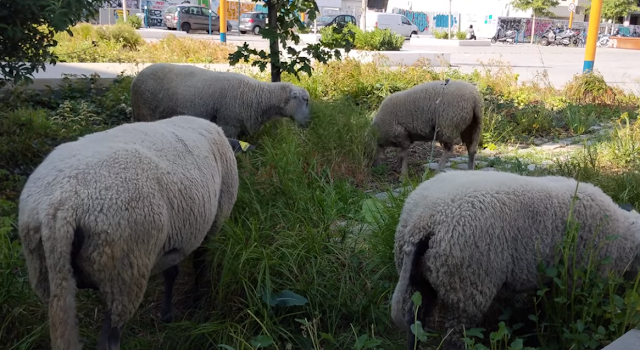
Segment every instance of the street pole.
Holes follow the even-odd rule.
[[[452,0],[449,0],[449,7],[448,24],[448,39],[451,40],[451,18],[452,12],[451,8]]]
[[[601,15],[602,4],[603,0],[592,0],[591,5],[589,20],[588,32],[587,35],[583,69],[583,73],[593,72],[596,50],[596,44],[598,39],[598,35],[600,23]]]
[[[126,0],[122,0],[123,10],[123,18],[124,22],[127,22],[127,13]]]
[[[220,3],[219,25],[220,37],[220,41],[223,43],[227,42],[226,41],[227,29],[227,0],[221,0]]]
[[[362,10],[361,19],[361,27],[362,31],[366,31],[366,17],[367,5],[367,0],[362,0],[362,7],[361,12]]]
[[[570,14],[568,26],[569,29],[572,29],[572,25],[574,16],[575,9],[574,11],[570,11]],[[575,3],[575,0],[572,0],[572,5],[576,4]]]

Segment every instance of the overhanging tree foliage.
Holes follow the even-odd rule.
[[[534,39],[535,27],[535,23],[536,17],[541,16],[545,16],[552,17],[556,15],[548,9],[559,5],[559,0],[512,0],[511,5],[515,8],[523,11],[532,10],[533,14],[532,30],[531,43],[533,44]]]
[[[618,17],[625,17],[632,12],[640,10],[637,5],[637,0],[603,0],[601,11],[601,16],[603,19],[615,21]],[[587,13],[589,12],[591,7],[591,3],[590,3],[584,7]]]
[[[319,11],[315,0],[252,0],[255,2],[267,4],[268,22],[265,28],[261,30],[261,36],[269,41],[269,53],[249,47],[247,43],[238,47],[237,51],[229,55],[230,64],[234,65],[241,61],[248,62],[250,58],[254,59],[251,66],[257,66],[263,72],[270,63],[272,83],[281,81],[281,72],[287,72],[297,76],[302,71],[311,76],[311,62],[309,57],[300,56],[305,52],[314,59],[322,63],[327,63],[332,57],[341,58],[340,51],[336,49],[332,51],[323,47],[321,43],[309,44],[300,51],[289,45],[292,41],[297,46],[301,40],[293,30],[294,28],[303,29],[304,25],[298,16],[299,13],[306,13],[312,22],[316,17],[316,13]],[[281,60],[281,49],[292,57],[288,60]]]
[[[104,0],[17,0],[15,1],[0,1],[0,69],[2,73],[1,85],[10,82],[16,84],[26,80],[30,82],[34,72],[45,69],[45,64],[55,64],[58,58],[50,51],[57,43],[54,39],[54,34],[63,31],[70,32],[69,27],[74,25],[83,18],[90,18],[96,15]]]

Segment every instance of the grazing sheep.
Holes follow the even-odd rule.
[[[131,318],[141,302],[150,276],[163,271],[165,281],[165,294],[161,314],[164,321],[172,321],[171,301],[173,286],[178,273],[178,263],[195,250],[193,263],[196,270],[196,292],[202,277],[203,253],[201,244],[211,230],[214,235],[234,207],[239,182],[235,154],[248,145],[225,137],[220,127],[203,119],[189,116],[176,116],[162,121],[125,124],[102,132],[94,133],[56,147],[30,176],[20,196],[19,209],[19,230],[32,288],[49,309],[51,342],[54,350],[75,350],[81,348],[74,298],[76,288],[100,290],[105,304],[105,318],[97,349],[118,350],[123,326]]]
[[[409,149],[412,143],[418,141],[432,142],[435,138],[443,146],[444,150],[439,162],[439,171],[444,168],[453,151],[453,145],[459,137],[465,144],[469,155],[468,166],[470,170],[474,170],[474,161],[482,130],[483,106],[483,98],[474,85],[463,81],[447,81],[428,82],[413,87],[409,89],[391,94],[381,104],[372,124],[378,132],[377,149],[374,162],[378,162],[383,152],[386,147],[400,147],[401,174],[406,177],[408,170],[407,158]]]
[[[156,63],[145,68],[133,79],[131,87],[131,97],[133,117],[134,121],[149,121],[166,118],[181,114],[191,115],[209,120],[219,125],[224,131],[227,137],[235,138],[242,137],[255,133],[268,121],[281,117],[291,118],[300,126],[307,127],[310,121],[309,94],[305,89],[286,82],[273,83],[260,81],[240,73],[212,71],[194,66],[163,63]]]
[[[449,313],[445,320],[445,327],[451,332],[445,341],[445,349],[463,349],[462,327],[473,328],[479,322],[498,293],[515,294],[535,292],[538,286],[538,256],[547,264],[555,263],[554,249],[563,239],[570,208],[577,183],[574,179],[557,176],[529,177],[503,172],[460,171],[441,173],[419,185],[407,198],[399,220],[395,237],[395,264],[400,276],[391,301],[391,316],[395,325],[408,333],[409,348],[413,348],[414,337],[409,327],[413,324],[413,304],[410,297],[418,290],[424,299],[417,318],[423,323],[432,314],[438,300],[443,303]],[[612,264],[600,268],[601,274],[608,268],[621,272],[628,268],[625,277],[636,276],[640,265],[640,214],[622,209],[599,188],[589,183],[580,183],[572,216],[581,225],[576,249],[577,257],[588,258],[587,250],[605,243],[607,235],[619,235],[620,239],[611,241],[598,252],[602,258],[610,255],[613,259]]]

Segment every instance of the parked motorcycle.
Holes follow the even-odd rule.
[[[551,28],[548,28],[542,35],[539,43],[543,46],[547,46],[552,44],[557,45],[569,46],[571,44],[578,46],[579,40],[577,33],[572,30],[568,29],[564,31],[559,31],[557,32]]]
[[[500,42],[507,43],[505,42],[513,43],[515,42],[516,34],[517,34],[515,30],[505,30],[503,26],[499,26],[495,34],[494,35],[491,39],[491,43],[494,44],[499,41]]]

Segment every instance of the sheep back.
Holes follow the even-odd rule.
[[[72,272],[78,283],[100,289],[112,311],[114,325],[121,324],[132,315],[141,299],[152,267],[161,263],[163,255],[169,251],[181,253],[183,258],[198,247],[213,224],[228,217],[236,200],[238,185],[238,177],[235,157],[230,144],[220,127],[203,119],[187,116],[178,116],[160,121],[126,124],[101,132],[94,133],[56,147],[29,177],[20,196],[19,213],[19,229],[32,287],[45,304],[50,300],[55,310],[65,310],[55,324],[67,324],[72,305],[71,276]],[[75,349],[74,340],[60,346]],[[110,306],[108,301],[116,299],[120,302]],[[77,336],[66,334],[69,340]]]
[[[155,63],[141,70],[133,80],[131,86],[131,100],[134,121],[150,121],[167,118],[177,115],[189,115],[209,120],[220,126],[228,137],[236,138],[240,136],[257,132],[264,123],[277,117],[289,117],[302,126],[306,126],[310,119],[309,101],[309,93],[304,89],[287,82],[267,83],[239,73],[213,71],[195,66],[165,63]]]
[[[420,260],[421,272],[417,272],[435,289],[440,298],[445,298],[470,314],[482,313],[502,286],[514,292],[525,292],[536,288],[538,280],[538,256],[548,265],[555,261],[554,249],[563,239],[572,199],[577,183],[574,179],[556,176],[529,177],[503,172],[462,171],[441,173],[419,185],[406,199],[397,227],[394,250],[396,267],[401,277],[394,293],[392,315],[395,325],[406,330],[403,317],[407,312],[413,287],[408,285],[409,272],[402,270],[411,268],[411,255],[420,244],[427,244],[428,248]],[[631,263],[631,269],[637,273],[640,244],[639,226],[640,215],[622,209],[598,187],[584,182],[579,185],[572,217],[581,225],[576,249],[577,257],[585,257],[588,249],[602,243],[608,235],[619,235],[619,239],[611,241],[600,250],[600,257],[613,256],[613,262],[602,270],[611,269],[621,272]]]

